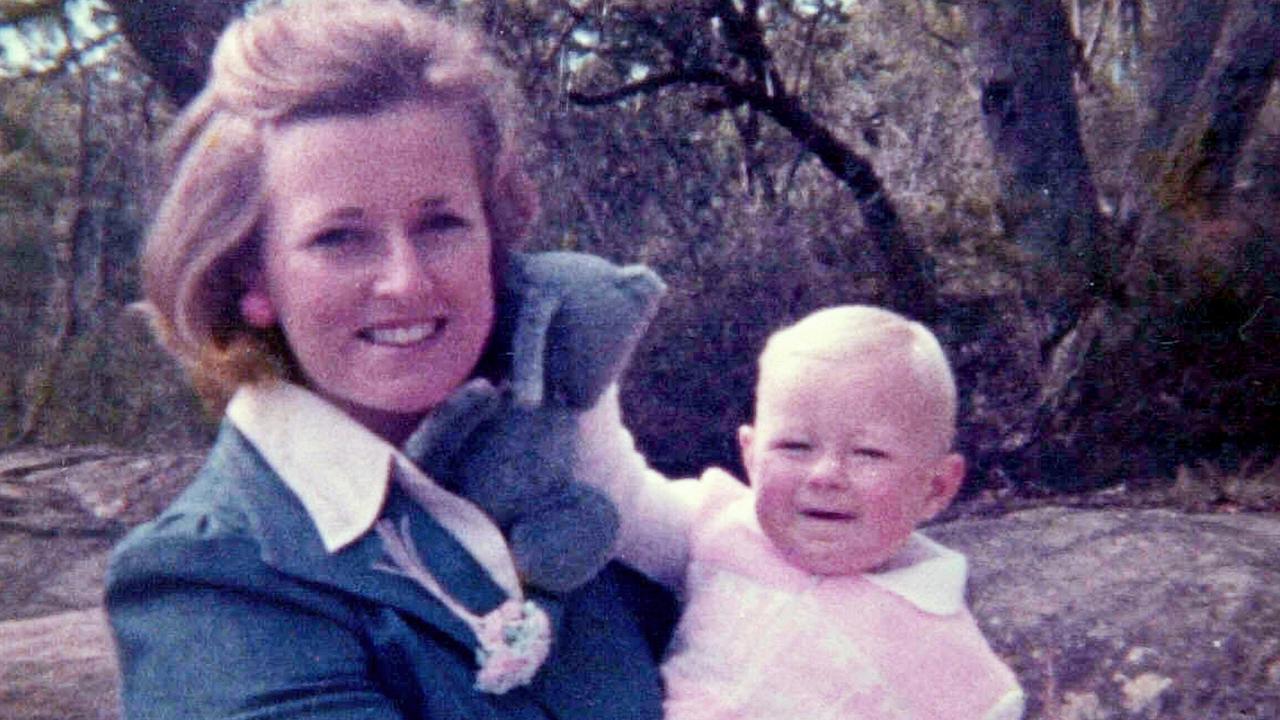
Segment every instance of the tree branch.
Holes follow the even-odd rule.
[[[599,106],[678,85],[702,85],[721,89],[727,98],[724,108],[746,105],[768,116],[791,134],[852,192],[858,203],[861,217],[886,264],[886,270],[893,279],[889,284],[892,305],[923,321],[932,320],[937,310],[934,282],[922,250],[902,230],[897,212],[870,162],[858,155],[804,109],[796,98],[788,93],[776,77],[771,83],[742,83],[724,73],[713,70],[673,70],[596,95],[570,94],[570,101],[583,106]]]
[[[662,74],[650,76],[641,80],[625,84],[604,93],[590,94],[575,91],[569,93],[570,102],[583,107],[596,107],[613,104],[635,96],[652,94],[666,87],[690,84],[713,85],[726,87],[735,81],[715,71],[698,71],[674,70]]]
[[[0,25],[15,25],[24,21],[39,18],[53,18],[62,14],[62,0],[0,0]]]
[[[30,70],[10,77],[17,80],[24,80],[48,78],[63,74],[73,64],[79,63],[82,57],[87,53],[93,50],[104,47],[117,40],[121,36],[113,31],[91,40],[83,46],[72,46],[69,37],[67,47],[50,60],[52,64],[38,69]]]

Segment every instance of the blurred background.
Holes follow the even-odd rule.
[[[647,456],[666,473],[688,476],[711,464],[737,469],[734,429],[749,419],[755,356],[768,331],[828,303],[884,304],[932,325],[949,351],[962,388],[960,444],[973,468],[964,494],[971,499],[1104,491],[1185,493],[1205,507],[1228,509],[1280,509],[1280,91],[1280,3],[1248,0],[475,0],[445,4],[482,26],[520,78],[530,100],[529,153],[546,212],[531,247],[579,250],[654,267],[672,288],[624,384],[624,411]],[[197,89],[214,36],[243,3],[232,0],[0,0],[0,447],[102,445],[141,450],[200,449],[214,426],[128,304],[139,299],[136,254],[155,177],[149,150],[181,103]]]

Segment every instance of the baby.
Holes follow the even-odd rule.
[[[683,590],[684,611],[664,667],[666,720],[821,718],[1001,720],[1021,718],[1025,699],[1014,675],[991,650],[965,606],[966,559],[914,530],[948,506],[963,480],[965,459],[950,450],[957,416],[954,380],[938,340],[924,327],[889,311],[861,305],[823,309],[772,335],[760,359],[754,424],[740,428],[739,443],[751,490],[721,470],[709,470],[701,480],[677,483],[696,497],[698,510],[689,537],[690,558]]]

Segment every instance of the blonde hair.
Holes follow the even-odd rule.
[[[942,418],[947,432],[946,443],[948,448],[953,438],[957,413],[957,393],[955,379],[941,344],[927,327],[890,310],[866,305],[841,305],[818,310],[770,335],[758,360],[761,381],[771,361],[785,355],[801,355],[808,358],[851,364],[870,354],[899,360],[925,396],[941,403]]]
[[[218,411],[237,385],[267,376],[296,376],[296,365],[280,331],[263,332],[244,324],[238,308],[248,274],[256,268],[260,242],[259,229],[266,201],[261,164],[264,137],[269,127],[313,118],[371,115],[402,102],[414,100],[464,108],[471,120],[469,128],[494,249],[496,279],[507,253],[525,238],[537,214],[537,196],[524,166],[518,130],[522,103],[512,78],[474,32],[453,21],[396,0],[309,0],[260,4],[251,14],[233,21],[222,34],[213,53],[208,82],[171,126],[163,147],[162,168],[166,179],[141,253],[145,303],[160,342],[187,367],[196,389],[212,410]]]

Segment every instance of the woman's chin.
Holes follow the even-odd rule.
[[[330,401],[362,425],[397,446],[409,435],[425,415],[445,400],[453,388],[444,388],[436,386],[423,387],[419,385],[399,388],[382,388],[375,392],[358,393],[359,401],[322,392]]]

